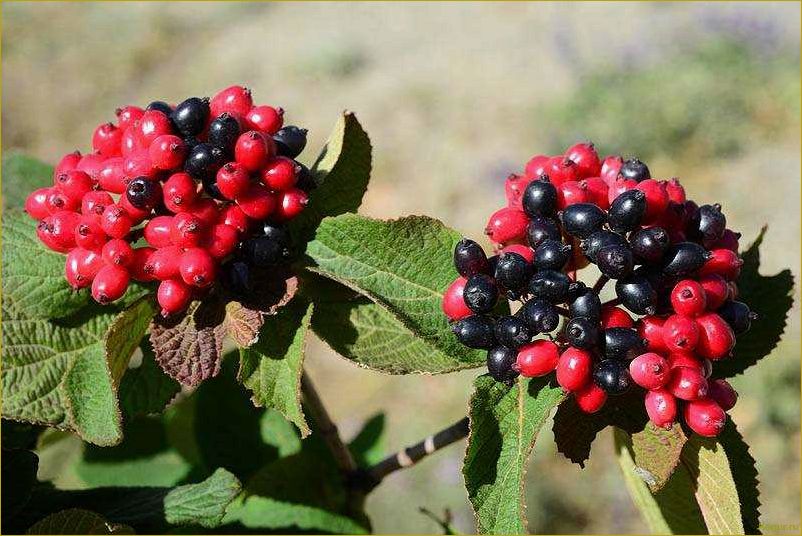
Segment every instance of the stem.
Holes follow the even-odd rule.
[[[612,306],[616,306],[620,304],[621,302],[619,298],[615,298],[603,303],[602,304],[603,307]]]
[[[593,288],[594,292],[599,293],[610,279],[610,278],[604,275],[601,275],[594,285]]]
[[[337,427],[331,419],[308,374],[304,371],[301,380],[301,389],[307,409],[317,424],[318,429],[324,441],[331,452],[338,467],[344,475],[349,475],[358,469],[352,454],[340,437]]]
[[[418,443],[389,456],[367,470],[368,482],[364,485],[368,486],[368,491],[379,485],[384,478],[395,471],[412,466],[427,456],[467,436],[469,430],[468,417],[464,417],[455,423]]]
[[[570,311],[567,309],[563,307],[559,306],[554,306],[555,310],[561,315],[567,318],[570,317]]]

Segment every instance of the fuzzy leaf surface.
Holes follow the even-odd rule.
[[[33,190],[44,187],[53,186],[53,167],[35,158],[19,153],[13,153],[2,156],[2,204],[4,213],[7,209],[23,207],[27,197]]]

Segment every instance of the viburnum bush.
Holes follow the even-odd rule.
[[[479,244],[425,215],[383,221],[357,215],[371,172],[371,143],[354,115],[345,111],[313,164],[301,164],[307,131],[285,124],[281,108],[254,104],[249,90],[235,85],[208,99],[192,97],[174,107],[163,102],[120,107],[116,120],[94,130],[91,152],[67,154],[54,168],[23,155],[4,155],[2,232],[3,531],[8,532],[282,532],[369,533],[364,498],[388,476],[467,436],[462,472],[479,533],[525,533],[524,481],[527,460],[539,431],[552,418],[556,448],[574,463],[585,464],[597,433],[611,425],[626,486],[653,532],[752,533],[758,530],[757,474],[746,444],[727,413],[738,397],[728,381],[771,353],[783,333],[794,281],[787,269],[774,276],[759,275],[759,249],[764,229],[747,249],[714,200],[691,202],[677,179],[658,180],[644,162],[613,156],[601,160],[590,143],[574,144],[564,155],[532,157],[521,173],[499,181],[499,198],[508,202],[488,219],[487,234],[496,251],[488,255]],[[394,454],[385,454],[382,414],[370,419],[351,441],[344,441],[304,367],[304,350],[312,333],[353,364],[386,374],[439,374],[479,368],[465,418]],[[449,522],[422,508],[449,533]],[[41,456],[50,470],[36,473]]]

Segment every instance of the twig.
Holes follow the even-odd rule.
[[[364,484],[368,487],[368,491],[378,485],[388,475],[398,470],[412,466],[425,457],[467,436],[469,430],[468,417],[464,417],[450,426],[430,436],[418,443],[389,456],[367,470],[368,481]]]
[[[351,452],[343,442],[339,435],[337,427],[331,419],[311,380],[305,371],[301,379],[301,387],[303,396],[307,409],[312,416],[323,439],[330,451],[339,469],[347,476],[357,470],[357,465]]]
[[[596,282],[593,287],[593,291],[597,293],[598,294],[603,288],[610,279],[610,278],[604,275],[600,275],[599,279]]]
[[[558,306],[554,306],[554,307],[558,314],[559,314],[565,317],[570,317],[570,311],[567,309],[563,307]]]
[[[602,304],[603,307],[612,306],[616,306],[620,304],[621,302],[619,298],[615,298],[603,303]]]

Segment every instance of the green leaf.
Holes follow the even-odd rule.
[[[624,478],[626,486],[636,506],[653,534],[706,534],[707,530],[698,505],[693,494],[693,483],[684,467],[680,467],[671,477],[658,493],[651,493],[634,460],[633,446],[630,434],[617,428],[614,433],[615,447]]]
[[[154,315],[158,310],[155,301],[152,296],[143,296],[129,306],[113,320],[104,337],[105,353],[106,360],[109,362],[112,376],[115,386],[119,386],[121,380],[127,369],[131,357],[140,344]]]
[[[139,343],[143,358],[140,366],[128,369],[122,379],[119,390],[119,401],[125,419],[136,416],[162,412],[167,404],[171,401],[180,390],[180,384],[165,374],[156,362],[149,339],[145,338]]]
[[[68,509],[50,515],[35,524],[28,530],[26,534],[72,534],[76,535],[87,534],[135,534],[132,528],[125,525],[111,524],[101,516],[90,511],[79,509]]]
[[[652,492],[656,492],[664,486],[673,473],[680,461],[681,452],[687,439],[680,425],[676,423],[669,429],[664,429],[648,423],[643,430],[631,435],[632,451],[637,472],[641,479],[645,481]]]
[[[207,528],[212,528],[218,526],[222,520],[227,506],[240,492],[241,486],[236,477],[224,469],[217,469],[211,476],[202,482],[178,487],[169,492],[164,499],[164,506],[165,518],[168,523],[176,525],[197,524]]]
[[[24,507],[30,498],[33,488],[37,481],[38,459],[36,454],[28,450],[12,450],[3,448],[2,453],[2,519],[4,524]]]
[[[240,350],[240,367],[238,376],[240,381],[253,392],[252,402],[257,406],[272,408],[278,411],[297,426],[304,437],[309,434],[309,428],[305,420],[300,402],[300,387],[306,338],[312,313],[312,305],[300,300],[295,300],[283,308],[274,316],[269,318],[263,327],[256,344],[248,348]]]
[[[289,226],[297,244],[310,240],[321,220],[325,217],[356,211],[361,204],[369,182],[371,170],[371,144],[367,135],[353,113],[346,111],[341,116],[311,170],[318,187],[311,192],[308,206]]]
[[[760,505],[758,483],[758,474],[754,459],[750,453],[748,447],[732,419],[728,419],[727,423],[718,437],[718,441],[723,447],[728,459],[733,480],[737,488],[744,528],[747,534],[760,534],[759,511]]]
[[[461,235],[428,217],[413,216],[391,221],[381,221],[355,215],[348,214],[325,219],[318,229],[315,240],[308,244],[307,253],[314,263],[311,270],[346,285],[382,306],[414,333],[442,352],[464,363],[478,365],[486,360],[483,352],[467,349],[456,340],[441,309],[443,292],[457,275],[453,267],[452,252]]]
[[[18,209],[7,209],[2,216],[2,233],[3,237],[2,260],[2,300],[5,307],[13,308],[29,318],[42,318],[47,319],[64,317],[77,312],[89,303],[90,297],[88,290],[74,291],[68,284],[64,275],[65,255],[47,249],[39,240],[36,234],[36,222]]]
[[[53,185],[53,167],[32,157],[17,153],[11,153],[2,157],[2,193],[3,211],[13,207],[22,207],[29,193],[36,189]]]
[[[474,381],[475,389],[469,405],[470,431],[463,469],[468,496],[474,511],[479,533],[504,534],[526,533],[526,522],[523,484],[527,461],[538,433],[554,407],[563,400],[564,394],[560,388],[551,386],[543,379],[530,380],[519,377],[511,388],[497,381],[484,374]]]
[[[427,373],[431,374],[444,373],[479,366],[479,362],[464,362],[442,351],[419,337],[387,309],[339,283],[317,276],[310,276],[306,289],[308,293],[314,294],[315,310],[312,319],[312,330],[337,353],[359,366],[391,374]]]
[[[767,228],[763,227],[755,241],[742,255],[744,263],[738,282],[739,300],[749,305],[752,310],[758,314],[759,318],[752,322],[751,329],[747,332],[738,336],[738,340],[732,357],[715,362],[713,369],[713,377],[726,378],[739,374],[773,351],[780,339],[785,329],[788,313],[793,303],[793,277],[790,270],[786,269],[772,276],[764,276],[759,273],[760,257],[759,249]]]
[[[381,461],[386,451],[384,438],[385,424],[385,414],[379,413],[367,420],[361,429],[349,444],[349,449],[352,453],[359,467],[367,468]]]

